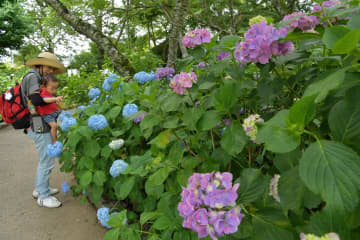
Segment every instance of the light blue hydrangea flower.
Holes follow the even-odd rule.
[[[83,189],[82,194],[85,195],[87,193],[85,189]]]
[[[62,122],[61,120],[60,128],[64,131],[69,131],[68,127],[74,126],[77,122],[75,118],[71,117],[67,117],[69,118],[63,118]]]
[[[56,143],[52,144],[48,144],[47,149],[47,155],[51,157],[57,157],[61,155],[63,146],[61,142],[57,141]]]
[[[124,161],[120,159],[121,160],[115,160],[112,165],[109,172],[112,177],[116,177],[120,175],[121,173],[125,171],[128,166],[128,165],[129,164]]]
[[[68,118],[72,117],[72,115],[69,111],[66,111],[62,112],[59,116],[59,120],[62,121],[63,121],[64,118]]]
[[[89,91],[88,95],[91,100],[98,97],[99,95],[100,97],[100,93],[101,93],[99,88],[91,88]]]
[[[63,193],[66,193],[70,191],[70,187],[68,183],[66,182],[65,181],[62,185],[62,189]]]
[[[105,91],[111,91],[112,89],[112,84],[117,81],[119,81],[119,76],[115,74],[109,74],[109,75],[105,80],[102,86]]]
[[[101,225],[110,229],[112,227],[107,224],[107,220],[108,222],[110,218],[109,210],[110,212],[109,208],[103,207],[104,208],[99,208],[97,211],[97,217],[98,221],[102,224]]]
[[[139,84],[143,84],[147,82],[152,81],[154,78],[155,80],[155,74],[154,72],[148,73],[147,73],[143,71],[136,73],[134,76],[135,79],[137,80]]]
[[[92,115],[88,120],[88,125],[91,129],[96,130],[101,130],[107,127],[108,124],[106,118],[102,115]]]
[[[138,112],[138,106],[135,104],[126,104],[123,109],[122,113],[123,117],[127,117],[132,115]]]

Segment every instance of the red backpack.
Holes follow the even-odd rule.
[[[30,114],[28,108],[25,108],[22,100],[21,93],[21,84],[17,83],[14,87],[6,91],[1,93],[0,98],[0,113],[3,119],[6,123],[11,124],[16,129],[25,129],[30,127]]]

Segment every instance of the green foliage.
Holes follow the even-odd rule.
[[[181,96],[173,92],[167,79],[153,80],[141,85],[131,77],[115,82],[111,92],[102,91],[101,96],[82,113],[76,113],[77,123],[69,132],[61,132],[60,140],[64,142],[64,151],[60,159],[62,170],[75,172],[77,184],[74,188],[76,194],[85,189],[91,193],[90,200],[98,204],[101,197],[118,203],[113,208],[120,213],[111,217],[109,224],[114,227],[106,234],[105,239],[197,239],[197,235],[182,227],[183,218],[179,216],[177,208],[182,190],[187,184],[187,179],[195,172],[205,173],[214,171],[231,172],[235,183],[239,183],[237,202],[245,216],[236,233],[224,236],[224,239],[277,239],[296,240],[301,232],[315,234],[319,236],[332,232],[337,232],[342,240],[356,239],[359,235],[358,219],[360,191],[359,104],[359,46],[351,41],[356,35],[357,24],[353,21],[359,17],[355,15],[348,20],[341,21],[335,26],[317,26],[318,34],[295,33],[303,36],[294,41],[296,49],[292,54],[271,59],[268,64],[249,64],[241,66],[231,57],[218,61],[216,57],[220,51],[234,51],[238,37],[230,36],[189,50],[190,56],[179,61],[177,72],[195,72],[199,80]],[[258,122],[256,141],[250,141],[242,125],[249,114],[258,114],[264,119],[264,123]],[[95,114],[103,114],[107,119],[109,126],[103,130],[93,131],[87,127],[89,117]],[[117,177],[112,177],[108,171],[116,159],[121,159],[129,164],[128,168]],[[277,188],[280,201],[274,198],[269,183],[274,174],[281,174]],[[124,104],[137,104],[139,112],[126,118],[122,116]],[[111,141],[120,138],[125,140],[124,147],[114,151],[108,146]],[[154,71],[157,65],[147,62],[146,66],[138,63],[139,70]],[[100,87],[104,76],[95,76],[93,86]],[[196,65],[203,60],[211,66],[197,70]],[[139,123],[133,121],[143,113],[149,114]],[[126,216],[128,220],[127,224],[121,224]]]

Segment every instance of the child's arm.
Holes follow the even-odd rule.
[[[46,103],[54,103],[54,102],[58,103],[62,101],[63,97],[61,96],[57,97],[43,97],[43,101]]]

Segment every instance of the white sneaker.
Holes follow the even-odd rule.
[[[37,202],[39,206],[50,208],[56,208],[61,206],[63,204],[55,198],[56,197],[50,196],[46,198],[38,198]]]
[[[54,195],[58,193],[59,191],[59,190],[55,188],[51,188],[50,186],[50,195]],[[38,193],[35,189],[32,194],[33,198],[37,199],[39,196],[39,191]]]

